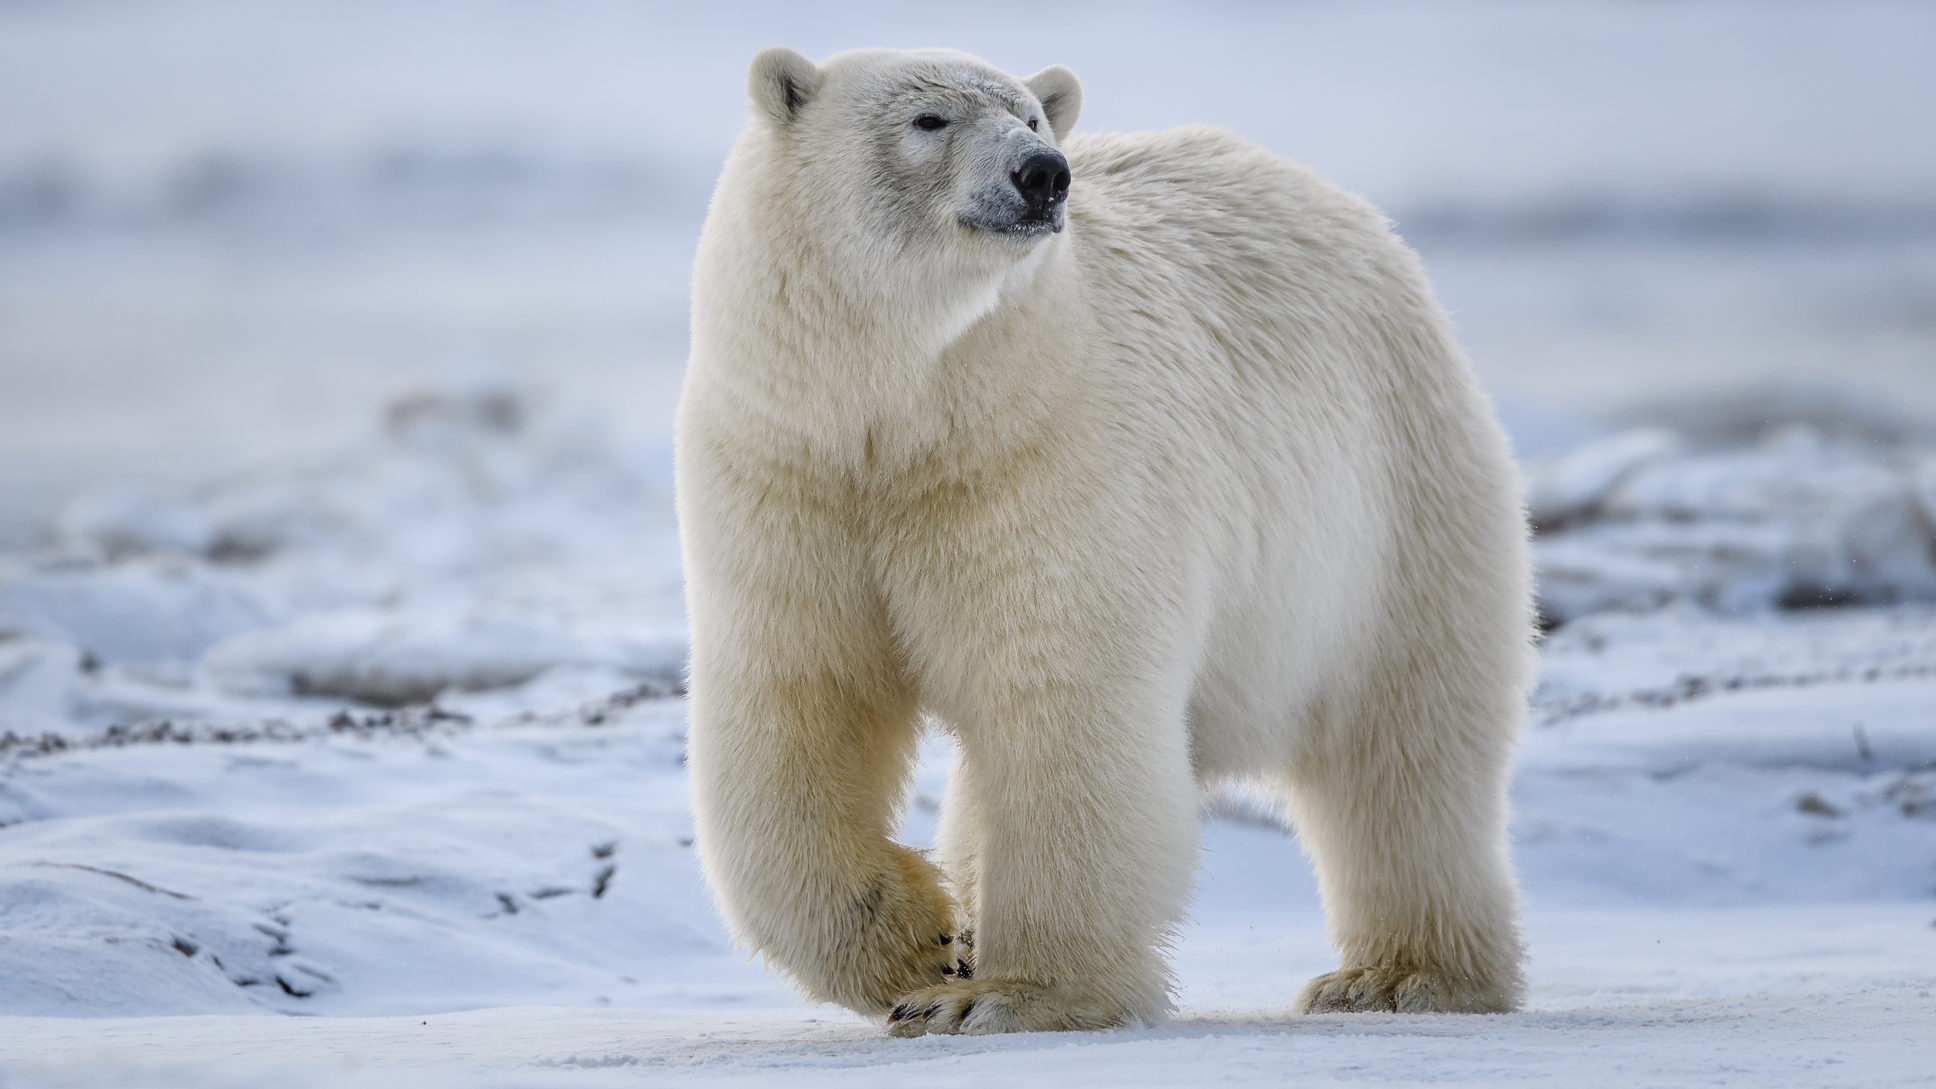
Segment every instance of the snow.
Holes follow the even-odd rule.
[[[1559,622],[1610,609],[1643,609],[1688,599],[1731,613],[1757,608],[1936,599],[1936,551],[1930,547],[1936,515],[1921,487],[1931,448],[1825,436],[1805,423],[1772,428],[1746,445],[1684,452],[1676,435],[1653,428],[1620,433],[1534,467],[1530,481],[1529,512],[1545,532],[1538,546],[1542,612]]]
[[[846,1012],[800,1005],[782,982],[727,944],[693,860],[677,670],[684,648],[663,459],[642,459],[516,395],[452,390],[401,413],[444,420],[428,433],[384,427],[355,449],[128,500],[85,492],[68,505],[43,549],[7,555],[0,670],[0,1031],[0,1066],[16,1084],[224,1084],[266,1076],[318,1086],[345,1076],[413,1084],[799,1080],[831,1084],[855,1077],[1046,1084],[1106,1071],[1127,1084],[1187,1083],[1207,1065],[1238,1082],[1296,1071],[1310,1081],[1621,1084],[1723,1073],[1781,1084],[1858,1084],[1928,1076],[1904,1032],[1936,1009],[1936,603],[1786,612],[1753,593],[1580,615],[1548,635],[1514,792],[1514,835],[1534,959],[1529,1012],[1509,1018],[1287,1018],[1282,1007],[1299,982],[1331,965],[1312,876],[1268,806],[1241,794],[1206,798],[1199,894],[1177,952],[1179,1016],[1170,1024],[1079,1039],[892,1041]],[[1757,481],[1846,473],[1844,448],[1780,438],[1721,448],[1652,431],[1561,454],[1549,474],[1573,508],[1561,524],[1588,527],[1643,470],[1669,495],[1709,495],[1716,460]],[[1699,543],[1706,517],[1769,521],[1779,541],[1793,490],[1737,488],[1655,528]],[[947,765],[946,741],[930,737],[914,781],[903,838],[930,843]]]
[[[659,9],[599,0],[538,7],[205,1],[179,5],[0,5],[0,563],[0,1085],[1126,1084],[1936,1084],[1936,370],[1932,12],[1917,3],[1640,5],[1381,4],[1042,10],[1009,13],[878,5]],[[741,112],[736,89],[747,57],[776,41],[819,55],[856,44],[954,44],[1019,72],[1064,62],[1085,79],[1084,130],[1219,121],[1372,196],[1419,248],[1526,463],[1546,637],[1512,797],[1533,984],[1527,1011],[1507,1017],[1287,1017],[1284,1002],[1332,961],[1310,871],[1268,803],[1237,790],[1206,797],[1198,893],[1175,955],[1179,1013],[1168,1025],[1081,1036],[895,1040],[846,1012],[809,1005],[726,941],[694,863],[683,753],[683,622],[668,428],[684,350],[686,269],[711,179]],[[901,835],[932,842],[948,746],[927,740]]]
[[[1199,898],[1178,954],[1181,1014],[1171,1025],[1090,1037],[896,1042],[842,1011],[797,1006],[780,982],[729,948],[709,909],[690,846],[677,699],[590,702],[534,722],[512,702],[460,719],[289,741],[133,744],[16,760],[0,796],[0,958],[0,1057],[20,1084],[85,1084],[137,1070],[149,1084],[224,1084],[268,1072],[302,1086],[349,1075],[415,1082],[548,1084],[595,1075],[638,1084],[675,1078],[734,1084],[776,1075],[826,1085],[869,1071],[885,1078],[1047,1084],[1108,1071],[1135,1084],[1187,1084],[1207,1064],[1234,1081],[1298,1071],[1304,1078],[1499,1084],[1565,1075],[1572,1084],[1616,1084],[1724,1073],[1782,1084],[1856,1084],[1929,1076],[1911,1027],[1928,1023],[1936,977],[1936,825],[1928,723],[1936,679],[1816,685],[1819,700],[1799,707],[1724,688],[1664,709],[1589,712],[1531,731],[1515,792],[1515,835],[1534,959],[1531,1011],[1508,1018],[1285,1017],[1281,1007],[1299,981],[1329,965],[1310,875],[1281,830],[1222,820],[1206,824]],[[1699,643],[1757,639],[1774,658],[1804,642],[1868,646],[1877,624],[1930,631],[1928,614],[1810,619],[1808,634],[1718,621]],[[945,750],[929,745],[907,830],[917,843],[928,836]],[[1840,719],[1857,712],[1906,726],[1901,744],[1883,727],[1860,759]],[[1629,641],[1613,630],[1552,658],[1621,654]],[[1632,644],[1660,643],[1687,621],[1628,622]],[[1781,711],[1772,744],[1757,745],[1755,725]],[[262,1010],[323,1016],[265,1021]],[[1645,690],[1638,670],[1613,690]],[[1833,813],[1797,805],[1812,795]]]
[[[45,1051],[86,1058],[116,1070],[197,1047],[203,1062],[163,1064],[147,1085],[259,1085],[265,1073],[290,1086],[356,1085],[772,1085],[1082,1085],[1167,1086],[1217,1083],[1332,1086],[1373,1084],[1626,1086],[1635,1084],[1920,1085],[1930,1082],[1928,1049],[1903,1045],[1927,1030],[1928,988],[1896,983],[1848,993],[1805,989],[1774,995],[1687,998],[1470,1020],[1367,1015],[1298,1021],[1232,1014],[1193,1016],[1160,1030],[1085,1036],[933,1037],[907,1041],[882,1039],[859,1025],[777,1017],[692,1018],[625,1011],[498,1010],[425,1018],[281,1020],[240,1042],[227,1019],[203,1017],[92,1022],[17,1022],[43,1040]],[[1824,931],[1820,946],[1835,953],[1870,952],[1885,928],[1842,922]],[[65,1068],[28,1074],[10,1083],[26,1087],[110,1084],[108,1076]],[[1790,917],[1787,926],[1829,923],[1825,918]],[[1721,931],[1697,927],[1691,937],[1708,938]],[[281,1058],[265,1068],[258,1056],[266,1051]]]
[[[314,458],[169,489],[83,491],[57,512],[41,549],[0,554],[0,632],[16,637],[0,649],[0,725],[27,732],[164,717],[236,722],[284,712],[278,697],[326,696],[388,706],[427,700],[441,692],[500,688],[558,671],[612,670],[637,683],[677,686],[685,652],[676,538],[670,507],[669,450],[620,448],[586,421],[543,411],[528,398],[489,387],[413,396],[385,409],[383,426],[361,443]]]

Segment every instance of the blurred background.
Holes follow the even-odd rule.
[[[815,57],[859,45],[957,46],[1018,74],[1064,62],[1085,80],[1084,131],[1138,129],[1201,121],[1229,127],[1373,199],[1419,249],[1526,454],[1540,455],[1637,406],[1758,391],[1809,401],[1826,394],[1915,417],[1936,413],[1936,7],[1921,2],[1217,3],[1187,5],[468,3],[14,0],[0,9],[0,542],[25,543],[75,491],[101,481],[192,478],[272,457],[339,448],[410,391],[490,382],[582,408],[627,440],[664,439],[684,358],[687,267],[715,172],[743,119],[743,65],[760,46],[785,42]]]

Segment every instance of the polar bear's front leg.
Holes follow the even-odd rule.
[[[907,696],[868,671],[827,664],[816,674],[723,664],[718,649],[701,645],[695,651],[689,754],[698,848],[722,911],[735,935],[790,974],[810,996],[878,1016],[908,990],[954,977],[959,962],[955,911],[937,870],[922,854],[889,841],[889,822],[904,781],[915,733],[913,705]]]
[[[791,481],[748,481],[698,437],[689,437],[681,452],[681,516],[692,633],[688,754],[698,853],[722,914],[734,936],[790,975],[811,996],[876,1016],[907,991],[955,977],[959,964],[955,909],[926,856],[890,841],[891,823],[905,787],[917,737],[917,702],[879,602],[850,537],[852,516]]]
[[[1194,794],[1179,708],[1169,708],[1154,692],[1142,706],[1126,709],[1122,693],[1106,694],[1089,685],[1054,685],[1018,696],[1008,715],[961,729],[955,770],[966,775],[951,785],[953,807],[950,819],[976,818],[975,849],[970,890],[974,941],[973,978],[904,994],[889,1017],[895,1035],[1098,1029],[1149,1021],[1169,1009],[1168,974],[1160,952],[1188,897],[1196,839]]]

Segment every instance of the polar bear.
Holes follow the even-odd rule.
[[[1201,786],[1246,779],[1280,795],[1317,873],[1339,965],[1294,999],[1299,1011],[1511,1011],[1524,990],[1505,796],[1533,653],[1526,533],[1510,451],[1411,253],[1366,202],[1259,148],[1212,128],[1070,138],[1083,93],[1066,67],[1015,78],[961,52],[860,50],[813,62],[776,47],[750,65],[751,117],[720,177],[694,265],[691,356],[677,419],[677,490],[691,629],[689,758],[699,857],[729,929],[814,997],[882,1017],[897,1035],[1099,1028],[1152,1022],[1171,1006],[1164,950],[1191,893]],[[955,754],[934,858],[891,841],[923,718],[952,734]]]

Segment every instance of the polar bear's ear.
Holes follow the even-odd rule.
[[[1064,137],[1073,127],[1079,115],[1082,102],[1082,91],[1078,79],[1069,68],[1059,65],[1052,65],[1028,77],[1022,81],[1042,104],[1053,132],[1058,139]]]
[[[819,86],[821,74],[816,65],[797,51],[783,46],[774,46],[761,51],[751,63],[748,75],[748,91],[754,108],[782,126],[791,122]]]

